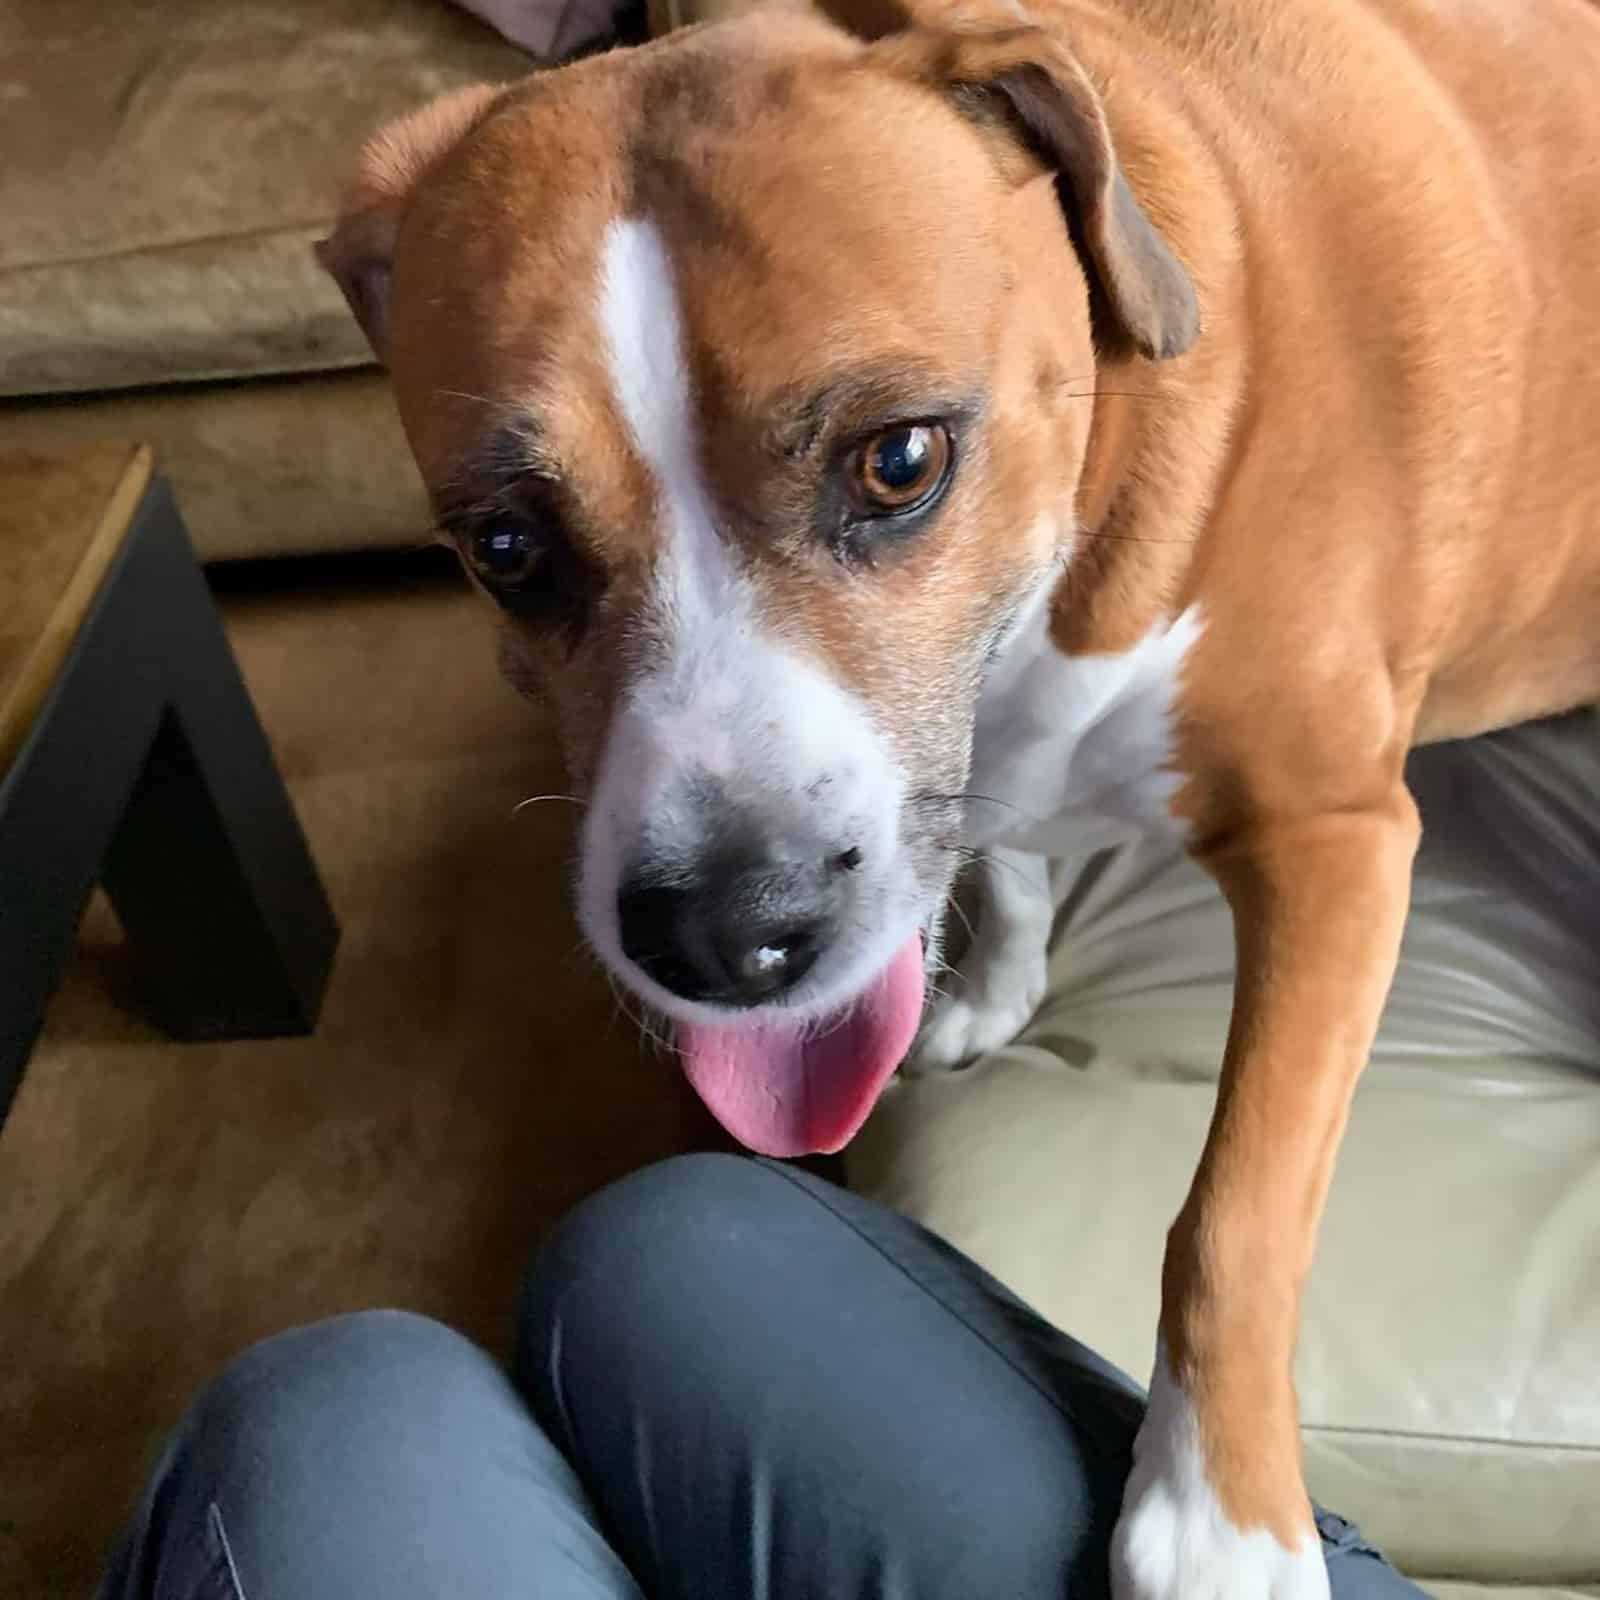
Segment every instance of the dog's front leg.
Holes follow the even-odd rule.
[[[1397,958],[1419,828],[1411,797],[1398,782],[1374,804],[1299,819],[1263,818],[1237,830],[1205,859],[1231,901],[1238,954],[1233,1017],[1211,1130],[1189,1195],[1168,1237],[1157,1367],[1113,1546],[1116,1600],[1321,1600],[1329,1589],[1303,1478],[1292,1368],[1301,1294],[1352,1093],[1368,1055]]]
[[[1046,954],[1052,919],[1047,857],[1007,848],[991,848],[980,859],[978,867],[979,904],[970,944],[958,968],[946,973],[941,983],[943,991],[933,1008],[906,1071],[926,1073],[949,1069],[1010,1041],[1034,1013],[1046,986]]]

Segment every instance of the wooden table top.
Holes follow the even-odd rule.
[[[49,453],[0,451],[0,777],[8,770],[68,653],[106,571],[126,535],[153,471],[152,454],[147,446],[120,441]]]

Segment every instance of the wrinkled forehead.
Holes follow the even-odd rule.
[[[968,389],[980,379],[1009,267],[1000,228],[1004,187],[978,139],[943,99],[866,63],[855,45],[830,33],[776,25],[769,39],[718,41],[718,30],[652,49],[608,55],[534,80],[512,92],[419,189],[402,228],[395,271],[391,363],[413,441],[430,478],[448,470],[485,424],[485,407],[523,409],[538,418],[558,450],[601,451],[616,419],[608,413],[603,307],[608,245],[622,223],[645,223],[660,238],[695,394],[705,419],[763,419],[801,394],[825,395],[831,383],[855,377]]]

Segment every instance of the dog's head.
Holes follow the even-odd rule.
[[[588,795],[577,899],[586,935],[621,982],[675,1021],[688,1075],[713,1110],[746,1145],[777,1154],[837,1148],[853,1133],[911,1041],[956,860],[975,706],[986,664],[1054,581],[1071,546],[1097,353],[1112,344],[1158,358],[1183,350],[1197,327],[1193,290],[1121,178],[1097,96],[1071,54],[1035,30],[956,34],[914,28],[863,41],[808,13],[784,7],[494,88],[460,92],[376,136],[324,258],[391,372],[403,420],[445,532],[502,618],[507,672],[556,704],[574,782]]]

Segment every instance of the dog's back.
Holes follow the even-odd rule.
[[[1210,529],[1232,594],[1329,593],[1330,565],[1391,617],[1384,633],[1415,657],[1390,663],[1430,680],[1417,733],[1427,740],[1512,723],[1600,695],[1600,283],[1600,9],[1585,0],[1125,0],[1110,8],[1046,0],[1030,9],[1102,66],[1108,111],[1128,173],[1154,215],[1178,235],[1193,212],[1193,167],[1173,160],[1161,111],[1139,102],[1147,84],[1116,69],[1120,59],[1164,57],[1182,120],[1202,135],[1192,159],[1210,168],[1232,204],[1244,270],[1233,272],[1213,219],[1178,247],[1212,283],[1207,334],[1240,357],[1232,376],[1230,452]],[[1268,549],[1287,505],[1306,510],[1322,546]]]

